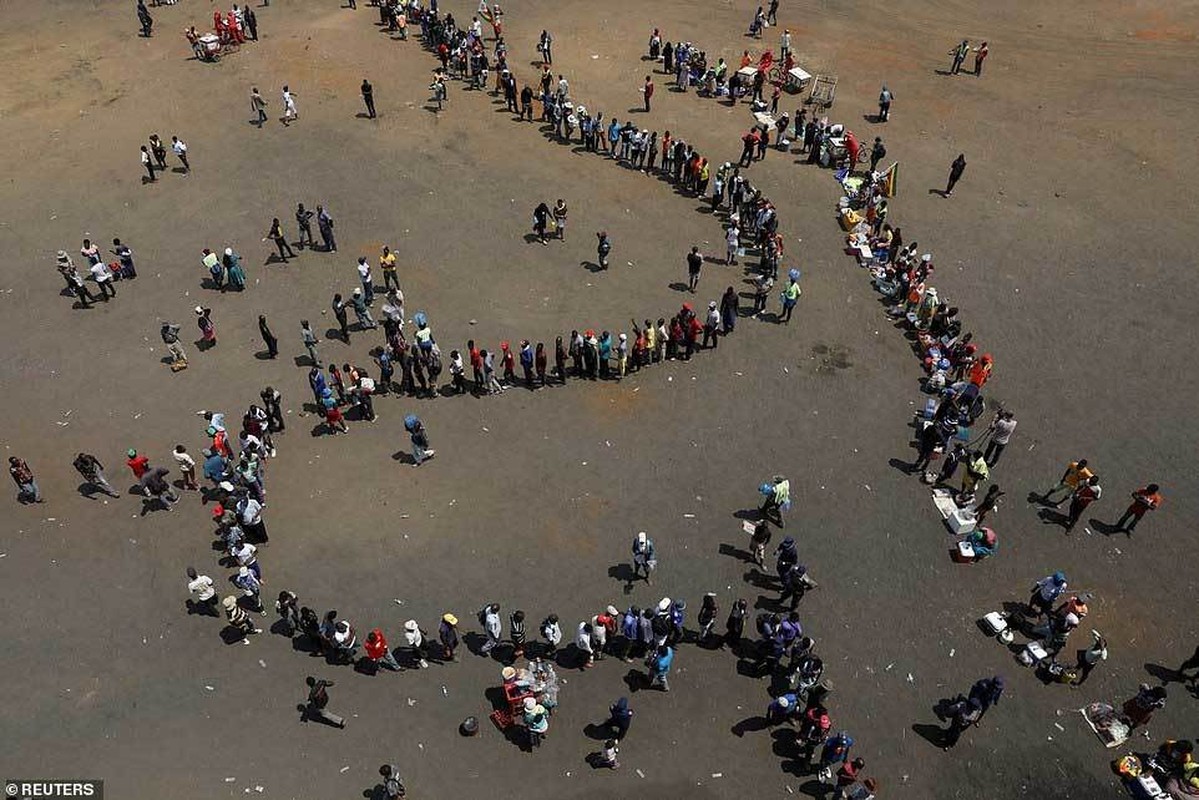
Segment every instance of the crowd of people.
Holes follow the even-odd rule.
[[[549,612],[538,627],[541,642],[529,642],[524,609],[510,611],[505,632],[501,603],[488,602],[477,613],[482,640],[476,655],[498,657],[505,665],[504,682],[536,681],[540,691],[522,702],[521,725],[532,748],[546,736],[558,695],[553,663],[587,670],[606,658],[646,663],[644,685],[666,691],[680,644],[728,647],[759,675],[774,679],[765,724],[798,724],[795,754],[843,797],[869,797],[879,784],[863,775],[864,759],[851,757],[853,736],[833,728],[828,702],[833,686],[799,618],[798,603],[816,584],[799,560],[797,541],[787,535],[774,552],[778,612],[764,611],[751,620],[747,600],[737,599],[718,634],[720,611],[714,591],[702,595],[694,627],[687,626],[685,599],[667,596],[650,609],[610,605],[568,627],[565,648],[560,617]],[[852,153],[840,177],[847,191],[841,209],[850,249],[869,270],[897,325],[911,334],[933,398],[918,417],[918,459],[910,468],[931,484],[948,485],[960,464],[966,473],[954,499],[982,522],[1003,496],[995,483],[977,504],[976,492],[997,465],[1017,426],[1012,411],[1000,408],[980,435],[970,434],[985,408],[983,390],[993,373],[994,358],[977,347],[958,314],[930,283],[934,261],[887,219],[888,191],[875,159],[864,176],[855,173]],[[243,415],[234,446],[222,412],[204,412],[204,445],[197,461],[181,443],[170,453],[185,492],[200,492],[209,503],[228,582],[239,591],[221,596],[220,583],[192,566],[186,569],[191,611],[224,619],[233,636],[248,645],[266,611],[259,548],[269,542],[265,526],[267,462],[276,456],[275,436],[285,431],[280,392],[268,386]],[[733,332],[741,309],[731,286],[701,317],[688,302],[668,318],[633,320],[630,333],[588,330],[554,338],[553,361],[544,341],[501,342],[498,353],[469,342],[449,352],[450,394],[496,395],[515,385],[534,390],[572,379],[615,379],[668,360],[685,360]],[[382,328],[383,340],[373,353],[378,381],[362,365],[323,363],[310,323],[300,323],[315,406],[330,432],[349,432],[341,409],[355,409],[362,420],[375,421],[373,395],[440,396],[444,357],[424,311],[406,318],[394,253],[384,246],[378,262],[384,278],[380,321],[372,317],[376,286],[368,261],[360,257],[349,303],[336,293],[331,304],[343,340],[351,338],[348,310],[355,312],[358,332]],[[667,131],[662,135],[589,112],[550,71],[552,36],[541,32],[540,118],[565,142],[577,136],[586,150],[666,178],[686,194],[706,199],[712,165],[688,143]],[[398,671],[455,661],[462,638],[454,611],[441,614],[435,638],[415,618],[406,621],[395,649],[380,625],[359,639],[359,629],[333,609],[320,613],[283,588],[274,602],[281,632],[332,663]],[[466,29],[415,0],[407,4],[381,3],[381,22],[404,33],[410,20],[419,21],[425,46],[438,55],[443,69],[434,82],[454,76],[486,90],[492,63],[510,110],[531,121],[533,92],[527,84],[519,94],[502,35],[502,9],[484,4]],[[751,248],[759,252],[754,315],[763,313],[784,253],[775,206],[739,172],[766,152],[767,131],[744,143],[742,165],[725,162],[716,169],[710,205],[724,216],[727,264]],[[1052,653],[1033,662],[1048,675],[1081,683],[1108,651],[1099,633],[1072,671],[1055,668],[1054,657],[1088,613],[1086,592],[1067,596],[1065,576],[1059,571],[1035,584],[1029,602],[1030,637],[1052,644]],[[80,252],[101,297],[93,296],[68,253],[59,250],[56,261],[68,291],[83,307],[116,296],[114,282],[137,278],[131,248],[114,238],[111,265],[86,238]],[[696,77],[718,95],[726,69],[687,43],[674,47],[655,30],[649,46],[684,89]],[[1005,684],[995,675],[944,704],[947,748],[999,700]],[[778,475],[760,487],[764,500],[750,532],[753,560],[763,569],[772,527],[784,528],[790,482]],[[173,510],[181,498],[167,478],[171,471],[131,448],[126,461],[147,506]],[[1063,488],[1071,500],[1067,531],[1099,495],[1098,479],[1081,458],[1041,500],[1048,506]],[[215,289],[242,291],[247,283],[240,256],[229,246],[222,257],[205,248],[202,260]],[[611,734],[595,762],[614,769],[633,714],[627,697],[612,703],[605,726]],[[332,681],[310,677],[304,718],[344,728],[345,720],[327,709]],[[1157,483],[1138,489],[1116,528],[1130,533],[1142,516],[1163,503]],[[804,149],[825,151],[834,127],[796,112],[795,137]],[[97,456],[80,452],[72,464],[93,490],[119,498]],[[567,208],[561,199],[553,209],[543,203],[534,210],[534,234],[543,245],[551,227],[565,239]],[[633,579],[650,580],[658,558],[653,541],[642,531],[631,547]],[[45,502],[29,464],[12,455],[9,468],[22,502]],[[1139,725],[1165,701],[1165,689],[1145,687],[1124,709]],[[434,454],[422,421],[410,413],[404,419],[418,466]],[[165,147],[155,134],[140,150],[150,181],[165,165]],[[238,40],[247,19],[235,5],[225,20],[215,11],[216,34]],[[174,368],[187,367],[176,324],[165,322],[161,332]],[[799,296],[799,271],[791,269],[777,319],[788,323]],[[210,308],[195,307],[202,343],[211,348],[218,341]],[[332,219],[321,205],[315,212],[326,252],[336,253]],[[283,261],[294,254],[276,217],[267,236]],[[694,246],[686,257],[690,291],[696,291],[704,258]],[[301,241],[312,245],[311,213],[299,204],[296,215]],[[278,355],[278,340],[262,315],[258,325],[271,359]],[[384,789],[404,793],[397,766],[383,765]],[[490,21],[496,43],[489,58],[479,17]],[[603,268],[612,244],[600,231],[598,257]],[[975,552],[993,554],[995,540],[975,537]],[[172,136],[174,152],[188,171],[186,144]],[[285,117],[296,118],[294,101],[284,86]],[[764,27],[767,15],[759,8],[754,26]]]

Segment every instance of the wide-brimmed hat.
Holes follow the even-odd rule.
[[[458,625],[458,618],[454,614],[450,613],[445,613],[442,618],[445,622],[451,625]]]
[[[404,623],[404,627],[406,631],[415,632],[419,630],[419,624],[414,620],[409,620]]]

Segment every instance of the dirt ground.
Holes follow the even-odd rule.
[[[468,339],[552,341],[576,327],[616,330],[743,286],[741,269],[708,263],[695,298],[678,292],[688,246],[722,252],[720,220],[668,184],[554,142],[535,124],[517,124],[494,97],[453,86],[444,112],[428,106],[429,53],[378,32],[375,9],[297,0],[256,7],[262,40],[212,66],[192,61],[181,29],[211,19],[212,6],[189,0],[156,9],[154,37],[140,39],[131,3],[54,1],[0,6],[0,129],[7,155],[1,192],[0,377],[11,412],[3,450],[29,460],[48,502],[5,508],[1,568],[8,643],[0,662],[11,683],[0,731],[7,777],[104,777],[111,797],[319,797],[371,797],[380,762],[400,763],[412,797],[675,797],[820,796],[813,776],[795,765],[785,731],[731,731],[766,708],[768,682],[740,674],[731,653],[683,646],[669,693],[631,693],[636,715],[618,773],[592,771],[583,758],[598,745],[584,733],[628,687],[628,667],[612,659],[568,680],[544,747],[526,755],[486,724],[477,740],[456,735],[464,716],[485,716],[501,664],[475,656],[424,671],[366,676],[310,658],[274,634],[227,647],[214,620],[185,614],[187,564],[223,581],[206,509],[190,494],[175,512],[142,514],[138,498],[86,499],[70,461],[80,449],[97,454],[123,488],[128,446],[166,465],[175,442],[204,447],[199,408],[239,415],[267,383],[283,391],[289,427],[267,472],[269,545],[261,554],[269,595],[287,586],[309,604],[401,639],[403,621],[456,612],[468,632],[485,601],[562,617],[564,630],[605,607],[685,596],[692,620],[703,592],[716,591],[723,615],[738,596],[768,605],[774,593],[744,560],[739,518],[766,476],[787,473],[796,500],[788,528],[820,586],[799,608],[834,681],[833,724],[852,733],[883,798],[1120,797],[1106,752],[1075,711],[1095,699],[1118,704],[1192,652],[1198,559],[1187,538],[1197,517],[1192,352],[1195,188],[1193,74],[1199,3],[1097,2],[1072,9],[951,2],[781,3],[802,67],[840,77],[832,116],[867,140],[881,134],[902,172],[891,218],[937,259],[934,280],[997,362],[989,397],[1014,410],[1020,425],[994,476],[1008,496],[995,521],[1001,551],[974,567],[953,564],[928,491],[889,462],[910,459],[908,421],[921,396],[917,363],[850,258],[832,213],[839,193],[830,173],[775,150],[749,174],[776,203],[805,294],[790,327],[744,318],[718,349],[617,382],[482,399],[377,399],[380,421],[341,438],[314,437],[297,322],[308,317],[325,340],[329,296],[356,286],[355,259],[388,244],[398,252],[408,310],[425,309],[444,352]],[[744,37],[753,4],[511,3],[505,31],[519,79],[533,81],[536,33],[555,33],[555,66],[588,107],[683,136],[714,161],[736,158],[750,111],[671,91],[660,73],[653,113],[636,114],[649,30],[700,44],[712,57],[778,47],[775,27],[759,42]],[[1099,629],[1112,652],[1081,689],[1043,685],[974,624],[1056,568],[1097,597],[1068,654]],[[76,253],[84,235],[105,246],[116,235],[135,248],[140,277],[93,310],[74,309],[53,266],[56,249]],[[1072,537],[1042,523],[1026,498],[1079,456],[1096,466],[1106,494]],[[996,672],[1007,676],[1005,699],[948,754],[928,740],[934,702]],[[339,250],[271,264],[262,238],[275,215],[293,235],[295,203],[325,204],[336,218]],[[212,306],[220,344],[174,376],[161,363],[160,320],[191,326],[196,303]],[[143,185],[137,147],[153,132],[186,140],[194,171]],[[229,245],[244,255],[250,289],[224,296],[201,286],[200,250]],[[1195,734],[1196,699],[1175,683],[1139,746]],[[345,732],[298,722],[305,675],[335,679],[331,707],[351,719]],[[1130,538],[1103,534],[1135,487],[1161,483],[1167,502]],[[560,196],[571,206],[569,240],[542,247],[525,241],[532,207]],[[662,561],[653,586],[624,590],[630,539],[639,529],[654,536]],[[420,471],[399,460],[405,412],[424,418],[439,457]],[[984,76],[947,76],[948,49],[962,38],[991,42]],[[365,362],[379,335],[322,342],[325,357]],[[277,362],[258,359],[257,314],[268,315],[283,349]],[[934,194],[959,151],[970,164],[952,199]],[[881,82],[897,95],[889,124],[867,122]],[[589,272],[598,229],[614,238],[611,270]],[[260,130],[249,123],[248,93],[261,87],[273,118]],[[287,129],[278,120],[282,84],[296,91],[301,118]],[[379,120],[359,119],[362,77],[374,83]],[[443,3],[465,23],[470,6]]]

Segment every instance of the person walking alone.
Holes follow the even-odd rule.
[[[267,103],[260,93],[257,87],[252,87],[250,99],[252,113],[254,114],[256,119],[254,124],[261,129],[267,120],[267,115],[265,110]]]
[[[120,497],[119,493],[110,485],[103,472],[103,465],[95,456],[81,451],[72,464],[89,485],[111,497]]]
[[[327,711],[328,697],[327,689],[335,685],[333,681],[319,679],[309,675],[306,679],[306,684],[309,688],[308,699],[301,721],[315,720],[341,729],[345,728],[346,723],[344,718]]]
[[[368,80],[364,78],[360,88],[363,100],[367,110],[367,117],[370,119],[376,119],[376,113],[372,86]]]
[[[644,104],[644,109],[647,114],[651,111],[651,99],[654,93],[655,86],[650,75],[646,75],[642,89]]]
[[[691,293],[695,293],[698,283],[703,263],[703,257],[697,246],[693,246],[687,257],[688,277],[688,287]]]
[[[260,335],[267,348],[267,357],[274,360],[278,354],[278,340],[269,327],[266,316],[264,315],[259,315],[258,324]]]
[[[959,154],[957,158],[952,162],[946,189],[943,196],[947,197],[952,196],[954,188],[962,176],[967,165],[964,154]]]
[[[33,473],[25,461],[12,455],[9,459],[9,467],[10,475],[18,489],[18,501],[23,504],[36,503],[43,503],[44,501]]]
[[[1160,507],[1163,500],[1157,483],[1151,483],[1137,490],[1132,493],[1132,502],[1116,524],[1116,528],[1123,531],[1130,536],[1138,523],[1146,512],[1155,510]]]
[[[997,463],[1003,451],[1010,441],[1011,436],[1017,425],[1013,412],[1004,410],[998,413],[988,428],[990,439],[983,458],[989,466],[994,467]]]
[[[295,258],[295,254],[282,231],[279,218],[273,218],[270,228],[267,234],[263,237],[262,241],[270,240],[277,246],[279,260],[286,262],[289,257]]]

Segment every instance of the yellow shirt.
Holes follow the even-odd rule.
[[[1078,462],[1071,462],[1068,466],[1067,473],[1064,479],[1064,483],[1071,488],[1076,488],[1082,483],[1086,482],[1093,476],[1093,472],[1089,468],[1085,467],[1079,468]]]
[[[379,260],[380,266],[384,271],[394,271],[396,268],[397,259],[394,253],[388,253],[387,255],[381,256]]]

